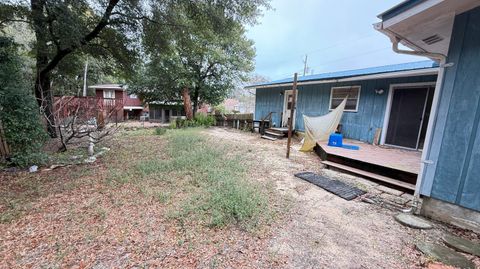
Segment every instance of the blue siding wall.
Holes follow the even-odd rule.
[[[422,188],[422,193],[441,200],[457,204],[464,207],[480,211],[480,104],[480,7],[456,17],[448,58],[448,62],[453,62],[454,66],[446,69],[442,92],[440,99],[437,121],[435,126],[429,159],[434,160],[438,159],[434,165],[427,167],[425,178]]]
[[[353,82],[334,83],[311,85],[303,85],[298,87],[298,95],[297,110],[295,128],[300,131],[304,131],[303,115],[312,116],[326,115],[329,111],[329,105],[331,88],[341,86],[361,86],[358,112],[345,112],[342,118],[343,132],[345,137],[372,143],[376,128],[382,128],[389,89],[391,84],[417,83],[420,82],[436,82],[436,76],[419,76],[403,78],[370,80]],[[261,119],[270,112],[275,112],[273,120],[277,126],[280,126],[284,102],[284,96],[280,94],[292,87],[275,87],[275,88],[256,89],[255,119]],[[384,93],[380,95],[375,93],[375,89],[383,89]]]

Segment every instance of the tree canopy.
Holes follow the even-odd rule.
[[[48,124],[48,131],[53,138],[57,135],[54,126],[52,80],[61,79],[76,73],[75,67],[78,63],[77,59],[89,55],[105,62],[113,60],[126,74],[130,71],[138,54],[142,21],[146,18],[145,2],[136,0],[32,0],[28,2],[19,0],[6,0],[0,4],[0,30],[13,22],[27,23],[35,36],[32,48],[35,62],[34,92],[41,110],[45,113]]]
[[[71,92],[70,87],[78,87],[78,79],[87,57],[97,70],[102,70],[104,75],[114,75],[127,78],[136,73],[133,88],[146,97],[154,95],[161,100],[180,98],[179,91],[187,92],[192,91],[195,107],[200,102],[218,103],[233,86],[235,80],[243,79],[245,73],[253,69],[253,43],[246,38],[244,25],[255,23],[262,7],[268,6],[268,0],[159,0],[4,0],[0,5],[0,30],[13,23],[25,23],[34,37],[31,47],[34,60],[33,81],[35,96],[40,107],[46,117],[49,133],[52,137],[56,137],[55,122],[53,115],[53,86],[62,92]]]
[[[254,23],[259,13],[259,8],[268,4],[266,1],[198,1],[194,2],[186,1],[173,1],[174,5],[168,5],[162,8],[153,10],[153,20],[146,22],[144,35],[145,63],[139,69],[138,75],[132,84],[133,90],[142,96],[148,101],[167,101],[185,99],[185,91],[192,96],[195,111],[199,104],[203,102],[215,105],[221,102],[235,86],[237,82],[245,79],[247,73],[253,70],[253,61],[255,54],[252,41],[246,38],[244,23]],[[167,27],[157,27],[155,22],[162,19],[168,22]]]

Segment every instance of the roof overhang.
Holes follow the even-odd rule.
[[[408,0],[378,16],[382,21],[378,23],[374,24],[375,29],[385,34],[392,40],[397,39],[404,45],[416,51],[447,55],[449,47],[455,16],[472,9],[480,5],[480,0]]]
[[[88,87],[88,88],[93,89],[109,89],[118,90],[122,90],[126,89],[126,85],[120,84],[100,84],[98,85],[93,85]]]
[[[305,85],[311,85],[332,83],[347,82],[368,80],[377,79],[397,78],[402,77],[422,76],[433,75],[437,75],[439,70],[438,66],[433,68],[429,68],[403,71],[384,73],[375,74],[359,76],[344,78],[324,80],[310,81],[298,82],[297,84],[298,86]],[[288,82],[290,83],[273,84],[257,86],[252,86],[244,87],[247,89],[256,89],[269,88],[289,86],[293,86],[293,82]]]
[[[124,106],[123,109],[126,110],[137,110],[142,109],[143,111],[143,107],[141,106]]]

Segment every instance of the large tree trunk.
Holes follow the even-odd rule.
[[[199,101],[199,88],[197,87],[194,88],[194,92],[193,109],[193,116],[194,118],[198,109]]]
[[[184,108],[186,115],[187,119],[191,120],[193,117],[192,106],[190,97],[189,90],[188,88],[183,88],[181,93],[182,93]]]
[[[45,69],[49,63],[48,51],[49,51],[47,43],[47,24],[44,12],[44,8],[46,4],[46,0],[31,0],[32,16],[34,29],[36,40],[36,76],[34,90],[37,101],[40,108],[44,114],[47,120],[47,131],[52,138],[56,138],[57,134],[55,126],[55,121],[53,107],[53,97],[50,80],[50,71],[45,71]]]
[[[42,74],[40,71],[36,78],[35,85],[35,95],[37,99],[39,106],[43,112],[45,117],[47,121],[47,130],[51,138],[57,138],[57,134],[55,126],[55,121],[53,103],[53,96],[51,88],[50,78],[49,74]]]

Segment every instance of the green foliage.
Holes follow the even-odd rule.
[[[206,115],[201,113],[197,113],[194,119],[194,120],[198,125],[199,126],[210,127],[215,125],[216,123],[215,117],[210,115]]]
[[[185,218],[189,219],[193,216],[207,219],[208,226],[221,227],[232,224],[236,224],[246,228],[255,228],[270,215],[266,196],[261,189],[259,184],[244,179],[247,169],[245,162],[241,161],[240,156],[228,156],[228,147],[212,147],[211,142],[198,133],[198,129],[190,129],[168,133],[169,143],[166,150],[171,157],[168,161],[155,159],[147,165],[142,165],[141,170],[150,174],[159,173],[174,173],[181,177],[188,175],[190,184],[196,187],[199,192],[186,202],[181,212],[175,215],[180,220]]]
[[[35,74],[46,68],[47,64],[52,64],[53,68],[48,74],[54,82],[55,95],[64,94],[71,95],[76,94],[82,89],[84,66],[88,58],[89,70],[87,79],[89,84],[101,82],[115,82],[112,80],[124,79],[131,74],[138,55],[138,43],[141,33],[142,16],[147,12],[143,9],[146,5],[146,1],[128,0],[108,2],[114,4],[113,12],[104,24],[99,23],[106,12],[107,3],[86,0],[68,1],[53,0],[43,1],[7,1],[0,5],[0,30],[6,29],[5,33],[28,46],[31,51],[29,55],[39,62],[31,68],[39,68],[31,73]],[[26,21],[19,28],[17,21]],[[160,2],[154,4],[159,6],[164,4]],[[93,31],[97,26],[100,31]],[[34,80],[33,76],[30,81]]]
[[[216,115],[217,114],[226,114],[227,112],[227,110],[223,104],[219,104],[221,105],[218,105],[214,107]]]
[[[145,25],[144,44],[148,58],[147,64],[138,68],[139,72],[133,84],[133,90],[147,100],[177,100],[181,98],[180,91],[185,88],[189,89],[194,105],[201,103],[218,104],[227,96],[234,87],[237,81],[245,79],[247,73],[253,70],[255,52],[253,46],[253,42],[246,37],[244,23],[253,23],[259,14],[260,7],[267,5],[267,0],[232,0],[226,4],[221,1],[172,1],[161,9],[155,8],[152,12],[154,20],[166,19],[169,23],[160,28],[155,22],[150,22]]]
[[[210,194],[210,198],[205,205],[205,208],[211,212],[211,226],[223,226],[232,223],[247,223],[256,220],[266,206],[265,198],[261,196],[261,194],[257,187],[243,179],[224,178],[224,179],[217,182],[208,188]]]
[[[216,123],[215,117],[202,114],[197,114],[192,120],[184,119],[178,119],[173,123],[170,124],[170,128],[174,129],[177,128],[198,127],[207,127],[207,128],[215,125]]]
[[[0,76],[0,120],[3,125],[4,132],[6,140],[11,150],[11,160],[12,164],[23,167],[32,164],[42,164],[45,160],[45,154],[41,153],[42,146],[46,139],[46,134],[40,120],[38,108],[30,89],[31,85],[27,83],[22,68],[20,59],[17,53],[17,48],[10,38],[0,37]]]
[[[167,131],[167,129],[166,128],[158,127],[156,128],[155,129],[155,134],[158,135],[164,135]]]
[[[172,129],[176,129],[177,127],[177,121],[171,121],[169,125],[169,128]]]

